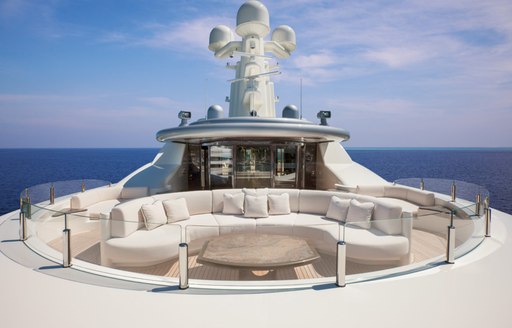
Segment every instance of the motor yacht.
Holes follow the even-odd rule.
[[[215,103],[206,110],[205,117],[193,121],[190,112],[179,112],[176,126],[156,132],[156,139],[164,145],[152,161],[116,183],[89,180],[53,182],[28,188],[20,194],[20,209],[0,217],[0,267],[1,273],[0,322],[3,327],[65,327],[70,325],[88,327],[189,326],[240,327],[345,325],[359,327],[383,326],[398,327],[479,327],[485,325],[509,328],[511,320],[507,310],[511,297],[512,216],[494,209],[486,188],[461,181],[419,178],[389,182],[351,159],[342,144],[351,137],[347,130],[329,125],[330,111],[318,110],[317,123],[304,120],[300,106],[286,105],[279,112],[272,77],[281,73],[276,59],[286,60],[297,49],[294,28],[284,25],[271,29],[269,11],[260,1],[247,1],[238,9],[235,31],[222,24],[212,28],[208,48],[216,58],[229,61],[226,67],[236,73],[230,83],[227,111]]]

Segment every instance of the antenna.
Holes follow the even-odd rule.
[[[302,76],[300,79],[300,119],[304,118],[303,117],[303,83]]]

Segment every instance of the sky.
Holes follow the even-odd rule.
[[[315,123],[318,110],[331,110],[332,114],[329,124],[350,131],[351,138],[345,145],[349,147],[512,147],[512,0],[479,0],[341,1],[285,0],[262,2],[269,8],[271,29],[283,24],[291,26],[297,33],[297,48],[290,58],[279,60],[281,75],[273,77],[280,100],[276,107],[278,114],[286,104],[300,104],[300,79],[303,81],[303,117]],[[225,70],[226,60],[215,58],[207,48],[209,33],[219,23],[235,28],[237,10],[244,1],[126,0],[122,1],[56,0],[0,0],[0,148],[77,147],[160,147],[155,138],[156,131],[179,125],[177,115],[180,110],[192,111],[193,120],[204,117],[210,104],[219,104],[228,110],[229,80],[233,78],[233,71]]]

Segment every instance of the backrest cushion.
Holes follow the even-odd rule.
[[[435,205],[435,197],[433,193],[431,192],[424,191],[411,188],[407,188],[407,200],[422,206],[431,206]]]
[[[223,208],[222,213],[225,214],[236,214],[234,215],[244,214],[244,202],[245,194],[241,192],[239,193],[233,193],[235,194],[228,193],[224,193],[223,196]]]
[[[369,202],[365,203],[361,203],[353,198],[350,203],[347,215],[346,222],[347,224],[350,223],[350,226],[356,226],[360,227],[364,229],[369,229],[371,225],[370,221],[371,219],[374,207],[374,203]]]
[[[75,209],[84,209],[87,207],[102,201],[111,200],[116,199],[120,197],[121,188],[117,187],[102,187],[89,190],[78,194],[72,197],[70,201],[70,208]]]
[[[121,191],[120,198],[125,199],[134,199],[148,196],[148,187],[123,187]]]
[[[167,223],[174,223],[180,221],[186,220],[190,218],[190,216],[187,205],[187,202],[185,198],[179,198],[177,199],[169,199],[162,202],[166,215]]]
[[[397,235],[402,234],[402,221],[401,217],[402,213],[402,209],[400,206],[396,206],[385,204],[380,203],[375,203],[375,206],[373,214],[373,220],[372,225],[379,230],[387,234],[393,235]]]
[[[289,214],[291,213],[290,204],[290,197],[288,193],[284,193],[282,194],[269,194],[268,197],[269,214],[272,215],[282,215]]]
[[[267,188],[243,188],[242,191],[244,194],[254,196],[266,195],[269,193],[269,189]]]
[[[154,194],[153,198],[164,201],[164,200],[184,198],[190,215],[207,214],[212,212],[212,191],[204,191],[199,191],[178,192],[155,195]]]
[[[407,189],[401,186],[387,186],[385,189],[384,197],[395,198],[405,200],[407,200]]]
[[[244,204],[244,216],[252,218],[263,218],[268,217],[269,212],[268,211],[268,197],[265,195],[254,196],[246,194]]]
[[[358,185],[356,189],[356,193],[376,197],[383,197],[385,193],[385,185]]]
[[[143,198],[135,199],[119,205],[113,208],[111,212],[111,237],[126,237],[144,226],[144,220],[141,211],[142,204],[153,204],[155,200],[151,197],[145,197]]]
[[[161,202],[158,201],[153,204],[144,204],[141,206],[141,210],[145,225],[147,230],[152,230],[157,227],[167,223],[167,217]]]
[[[335,220],[342,222],[345,222],[347,217],[348,211],[350,204],[350,200],[348,199],[340,199],[340,198],[336,196],[332,196],[331,199],[326,215],[327,218]]]
[[[211,212],[214,213],[219,213],[223,211],[223,205],[224,193],[230,193],[232,194],[237,193],[241,193],[243,189],[216,189],[218,190],[213,190],[211,191],[212,195],[212,208]]]
[[[299,212],[304,213],[325,215],[328,209],[330,202],[333,193],[328,191],[310,190],[300,190],[299,201]]]

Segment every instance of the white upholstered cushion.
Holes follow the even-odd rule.
[[[265,195],[256,196],[252,196],[248,194],[245,195],[244,212],[244,216],[252,218],[264,218],[268,217],[268,197]]]
[[[326,215],[327,218],[343,222],[347,221],[346,220],[350,204],[350,200],[348,199],[340,199],[339,197],[333,196],[332,195],[331,199]]]
[[[290,204],[290,198],[288,193],[282,193],[284,194],[277,195],[269,194],[268,196],[269,214],[272,215],[284,215],[289,214],[291,213]]]
[[[222,213],[225,214],[243,214],[244,212],[244,193],[238,193],[232,194],[228,193],[224,193],[223,198],[223,209]]]
[[[144,219],[145,227],[146,225],[147,230],[152,230],[162,225],[167,223],[167,217],[161,202],[157,202],[153,204],[145,204],[141,206],[142,215]]]
[[[399,206],[394,206],[385,204],[377,203],[375,205],[373,216],[374,220],[373,227],[378,229],[387,234],[394,235],[398,235],[402,233],[402,221],[401,217],[402,213],[402,208]]]
[[[120,197],[123,199],[134,199],[148,196],[148,187],[124,187],[121,191]]]
[[[191,218],[188,210],[187,203],[185,198],[179,198],[177,199],[172,199],[166,200],[162,202],[165,212],[167,216],[167,223],[173,223]]]
[[[269,193],[269,189],[267,188],[243,188],[242,190],[245,195],[258,196],[266,195]]]
[[[361,203],[353,198],[350,203],[347,215],[346,222],[351,224],[349,226],[358,226],[365,229],[370,229],[370,222],[372,215],[373,210],[375,205],[372,203]]]

